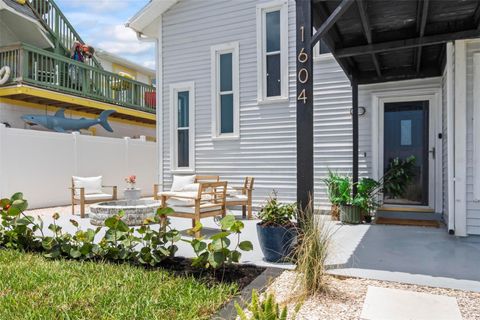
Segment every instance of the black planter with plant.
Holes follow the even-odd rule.
[[[259,211],[258,216],[261,221],[256,225],[260,246],[266,261],[273,262],[279,262],[283,261],[290,256],[295,244],[296,244],[298,234],[296,225],[292,220],[296,214],[296,204],[285,204],[279,203],[275,195],[269,199],[264,207]]]

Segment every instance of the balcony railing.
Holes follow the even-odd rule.
[[[44,25],[67,53],[70,50],[76,40],[84,45],[84,42],[68,20],[57,5],[53,0],[29,0],[30,5]],[[88,64],[102,69],[101,64],[94,58],[88,61]]]
[[[73,60],[63,56],[22,43],[0,48],[0,66],[6,65],[10,67],[11,73],[8,83],[23,83],[47,89],[71,94],[107,103],[151,113],[155,113],[155,87],[100,69]]]

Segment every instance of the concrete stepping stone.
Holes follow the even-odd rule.
[[[360,319],[365,320],[463,320],[457,303],[456,298],[438,295],[397,289],[383,288],[373,286],[369,286],[367,292]]]

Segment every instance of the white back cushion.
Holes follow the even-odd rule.
[[[182,191],[184,187],[190,184],[193,184],[195,180],[195,175],[174,175],[173,178],[173,182],[171,187],[171,191],[174,192]]]
[[[74,187],[77,188],[85,188],[85,194],[98,194],[103,193],[102,190],[102,176],[92,177],[81,177],[73,176]],[[80,190],[79,189],[75,189],[75,194],[80,194]]]

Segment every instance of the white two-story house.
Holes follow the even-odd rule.
[[[164,188],[169,188],[174,174],[216,174],[237,185],[248,175],[256,178],[254,203],[259,206],[274,189],[282,201],[296,201],[297,157],[296,115],[297,101],[297,50],[296,2],[292,0],[206,0],[153,0],[127,23],[139,36],[157,39],[157,135],[159,159],[158,180]],[[370,66],[357,75],[364,80],[384,77],[382,81],[361,82],[359,88],[358,166],[360,176],[380,178],[393,157],[415,156],[417,177],[404,198],[384,205],[388,209],[400,212],[412,211],[442,218],[450,230],[458,235],[480,234],[480,122],[480,39],[471,36],[475,31],[469,33],[468,39],[436,42],[424,47],[413,41],[405,51],[404,60],[389,58],[387,46],[375,46],[377,51],[357,58],[353,51],[343,50],[342,61],[352,66]],[[314,196],[316,207],[329,209],[323,180],[329,169],[345,174],[352,173],[352,91],[350,79],[322,40],[313,50],[314,143]],[[464,1],[443,9],[438,3],[430,4],[430,11],[418,9],[416,2],[405,2],[397,11],[403,14],[399,30],[420,27],[421,35],[429,35],[440,19],[463,19],[465,25],[478,25],[478,1]],[[389,25],[381,13],[371,17],[369,32],[380,34]],[[431,72],[419,72],[410,81],[403,71],[408,67],[419,70],[431,64],[436,64]],[[341,35],[349,32],[362,34],[362,28],[348,30],[348,22],[338,23],[335,32]],[[356,3],[345,12],[346,19],[359,16]],[[322,5],[330,13],[340,1],[324,1]],[[356,45],[367,47],[372,42],[371,35]],[[392,41],[401,36],[401,31],[391,35]],[[394,4],[385,2],[391,14]],[[447,17],[442,10],[454,12]],[[464,11],[455,16],[456,9]]]

